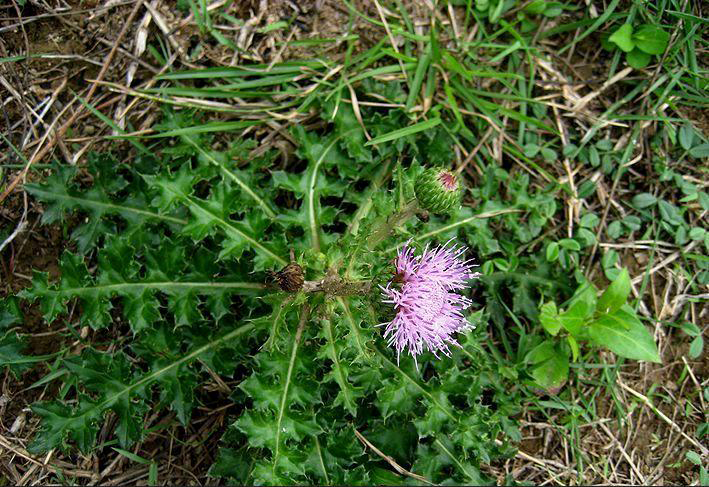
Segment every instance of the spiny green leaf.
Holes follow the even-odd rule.
[[[42,184],[31,183],[25,186],[29,193],[48,204],[42,218],[42,223],[51,223],[64,220],[66,214],[78,210],[89,214],[85,224],[76,227],[72,234],[72,238],[77,241],[80,253],[85,253],[96,244],[100,237],[107,234],[115,234],[118,228],[105,217],[118,214],[126,221],[129,227],[126,233],[136,230],[142,225],[148,222],[162,222],[172,225],[183,225],[186,221],[176,216],[148,210],[145,198],[141,192],[133,191],[130,197],[119,198],[114,194],[126,188],[128,182],[116,174],[117,161],[109,156],[100,156],[92,155],[89,159],[89,169],[94,178],[94,184],[89,190],[81,190],[73,182],[76,172],[76,167],[55,165],[52,175]]]
[[[17,299],[13,296],[7,296],[0,304],[0,331],[3,331],[9,328],[13,325],[22,321],[23,317]]]
[[[352,386],[349,381],[349,374],[350,370],[349,363],[343,360],[343,347],[334,331],[334,327],[331,319],[326,318],[321,320],[325,342],[319,354],[319,358],[331,360],[332,366],[331,371],[326,374],[325,379],[336,382],[339,387],[339,391],[333,404],[334,406],[343,405],[352,416],[357,416],[357,406],[355,401],[362,395],[361,389]]]
[[[19,296],[32,301],[39,298],[46,321],[51,322],[62,312],[70,299],[79,298],[82,306],[81,322],[95,329],[107,326],[113,321],[109,312],[112,308],[111,297],[119,296],[123,297],[124,313],[135,333],[153,324],[160,316],[157,292],[167,294],[168,310],[173,314],[178,325],[186,325],[202,319],[198,307],[199,295],[222,296],[234,293],[247,294],[257,293],[264,288],[264,284],[220,279],[212,274],[184,274],[184,248],[172,241],[164,238],[162,248],[145,252],[145,260],[149,265],[144,277],[139,276],[141,265],[136,252],[125,239],[116,238],[110,240],[100,253],[97,277],[90,277],[80,256],[65,252],[60,265],[62,277],[58,284],[49,285],[45,274],[36,273],[33,288],[22,291]],[[192,258],[200,258],[200,252]]]
[[[298,329],[290,339],[291,346],[288,354],[277,352],[260,352],[258,356],[259,368],[255,369],[268,377],[270,383],[255,375],[243,382],[240,387],[255,400],[254,404],[258,410],[245,410],[236,423],[236,427],[247,436],[251,445],[255,447],[267,448],[271,451],[270,474],[265,463],[259,467],[259,473],[255,471],[255,476],[267,476],[271,478],[278,478],[282,475],[300,474],[300,468],[296,469],[289,462],[291,452],[288,447],[289,442],[298,442],[321,431],[311,414],[303,412],[304,408],[319,402],[317,388],[303,377],[307,375],[312,360],[301,348],[302,334],[309,317],[309,309],[307,305],[303,305],[300,312]]]
[[[192,148],[201,160],[216,167],[223,176],[224,180],[234,184],[252,201],[256,203],[270,220],[275,218],[276,214],[272,208],[271,203],[263,196],[258,191],[242,173],[229,166],[226,154],[205,148],[205,144],[199,137],[199,132],[190,129],[187,125],[189,118],[176,113],[172,111],[168,111],[161,127],[162,128],[169,128],[173,134],[178,134],[181,141],[188,146]],[[182,169],[188,169],[185,165]]]
[[[7,367],[17,377],[26,370],[32,367],[34,363],[46,360],[47,356],[34,357],[26,356],[22,353],[26,346],[17,334],[13,333],[9,333],[4,336],[0,335],[0,371]]]
[[[32,411],[43,418],[42,428],[28,447],[28,451],[35,453],[43,453],[52,449],[65,446],[67,439],[73,440],[81,452],[89,452],[94,446],[99,427],[102,411],[94,402],[85,396],[80,398],[77,408],[73,409],[66,405],[58,402],[33,404]]]
[[[187,169],[183,168],[173,179],[144,176],[147,182],[160,190],[161,198],[153,203],[163,208],[172,206],[178,201],[188,208],[192,216],[189,222],[182,230],[197,242],[218,229],[224,237],[222,241],[222,250],[218,257],[223,259],[227,257],[234,257],[238,259],[246,249],[253,249],[261,258],[256,261],[256,269],[262,269],[274,264],[282,266],[286,265],[287,261],[275,253],[268,244],[264,244],[257,233],[263,231],[265,224],[255,213],[252,218],[239,221],[235,221],[229,217],[232,212],[229,200],[229,193],[223,185],[216,186],[209,200],[202,200],[192,195],[192,187],[194,180]]]
[[[302,127],[297,126],[293,134],[300,143],[299,154],[308,161],[308,166],[304,174],[301,186],[304,190],[304,197],[301,209],[305,211],[308,224],[308,233],[310,237],[310,242],[316,252],[320,251],[322,243],[321,224],[318,220],[319,216],[322,212],[320,205],[320,197],[323,187],[319,182],[324,176],[320,174],[322,168],[333,165],[337,161],[342,159],[337,150],[336,144],[345,134],[335,136],[323,141],[311,134],[307,134]]]
[[[247,324],[215,338],[183,355],[175,356],[173,360],[165,361],[148,373],[133,378],[128,372],[129,368],[125,360],[119,358],[118,362],[113,362],[113,357],[88,350],[84,355],[84,360],[74,359],[65,361],[65,366],[85,382],[86,387],[98,394],[98,399],[94,400],[84,396],[79,397],[78,405],[73,409],[61,402],[37,403],[32,406],[33,411],[43,418],[41,430],[28,448],[31,452],[42,453],[51,449],[65,446],[67,438],[74,440],[81,451],[88,452],[94,447],[99,421],[107,409],[113,409],[119,417],[117,432],[124,448],[143,433],[140,417],[148,408],[132,402],[138,397],[145,399],[149,387],[157,381],[164,380],[171,381],[162,377],[179,374],[178,370],[192,362],[208,351],[216,348],[249,332],[255,327],[251,324]],[[179,413],[186,415],[186,410],[180,402],[183,398],[173,391],[169,391],[162,396],[169,400]],[[137,418],[132,415],[137,411],[141,412]]]

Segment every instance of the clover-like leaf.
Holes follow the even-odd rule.
[[[636,29],[632,34],[632,40],[639,50],[649,55],[659,55],[663,53],[667,47],[670,37],[669,33],[657,26],[649,24],[643,24]]]
[[[635,46],[635,42],[633,40],[633,29],[632,25],[627,23],[622,25],[609,37],[609,41],[617,45],[621,50],[625,52],[629,52],[633,50]]]

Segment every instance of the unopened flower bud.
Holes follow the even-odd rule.
[[[416,197],[419,203],[420,207],[433,213],[444,213],[449,212],[460,206],[461,191],[457,176],[448,169],[438,167],[424,170],[416,179],[414,189]]]

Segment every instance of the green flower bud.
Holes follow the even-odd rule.
[[[424,170],[416,179],[414,188],[416,197],[419,203],[420,207],[433,213],[446,213],[458,208],[460,206],[461,194],[460,186],[456,175],[448,169],[438,167]]]

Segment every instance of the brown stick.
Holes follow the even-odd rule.
[[[354,432],[357,437],[365,446],[370,448],[373,452],[390,464],[398,473],[416,479],[429,485],[435,485],[424,477],[409,471],[400,466],[393,458],[385,454],[376,447],[370,442],[360,433],[354,428]]]

